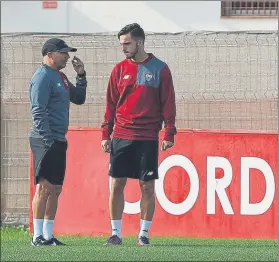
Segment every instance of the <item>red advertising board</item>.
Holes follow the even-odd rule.
[[[57,1],[42,1],[43,8],[46,9],[55,9],[59,6],[58,5]]]
[[[180,130],[176,138],[176,143],[173,148],[165,152],[160,152],[159,161],[159,178],[156,182],[156,209],[150,233],[151,236],[171,236],[217,238],[277,239],[278,225],[278,135],[274,133],[262,133],[223,131]],[[87,128],[71,128],[67,135],[69,143],[67,159],[67,168],[65,181],[54,226],[54,230],[57,234],[98,236],[110,234],[110,223],[108,207],[109,185],[110,181],[108,175],[109,156],[102,152],[100,145],[101,135],[100,130]],[[141,196],[137,180],[128,180],[125,192],[125,207],[123,217],[123,235],[137,235],[139,230],[140,216],[139,201]],[[30,205],[34,193],[33,176],[33,169],[31,164],[31,184]],[[32,230],[32,215],[30,211],[30,227]]]

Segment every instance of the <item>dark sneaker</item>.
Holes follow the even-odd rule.
[[[41,235],[39,236],[38,236],[34,241],[32,237],[31,244],[33,246],[42,246],[47,244],[45,243],[49,242]]]
[[[103,244],[106,245],[121,245],[122,243],[122,239],[120,238],[116,235],[112,235],[109,239],[108,237],[107,243]]]
[[[138,245],[143,246],[145,246],[150,245],[149,238],[148,238],[144,236],[140,236],[138,240]]]
[[[52,238],[48,240],[47,239],[45,245],[54,246],[62,246],[66,245],[57,239],[53,237],[54,238]]]

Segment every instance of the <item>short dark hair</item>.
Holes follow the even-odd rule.
[[[140,26],[140,25],[136,23],[132,23],[127,25],[120,30],[118,34],[118,38],[119,40],[121,35],[125,35],[129,33],[130,33],[132,37],[139,38],[145,40],[145,35],[144,31]]]

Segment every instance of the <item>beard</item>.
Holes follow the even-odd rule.
[[[139,49],[138,45],[137,45],[134,51],[129,53],[126,53],[125,55],[127,59],[134,59],[137,54],[139,50]]]

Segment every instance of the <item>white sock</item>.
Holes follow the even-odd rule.
[[[35,219],[34,217],[33,222],[33,241],[35,241],[35,240],[38,236],[43,235],[43,223],[44,219]]]
[[[141,228],[139,233],[139,237],[142,236],[144,236],[148,238],[148,231],[151,225],[152,221],[146,220],[142,220],[141,223]]]
[[[53,236],[53,228],[54,220],[52,220],[44,219],[43,226],[43,235],[46,240],[48,240],[52,238]]]
[[[122,220],[111,220],[112,235],[116,235],[120,238],[122,237],[121,234],[121,228]]]

